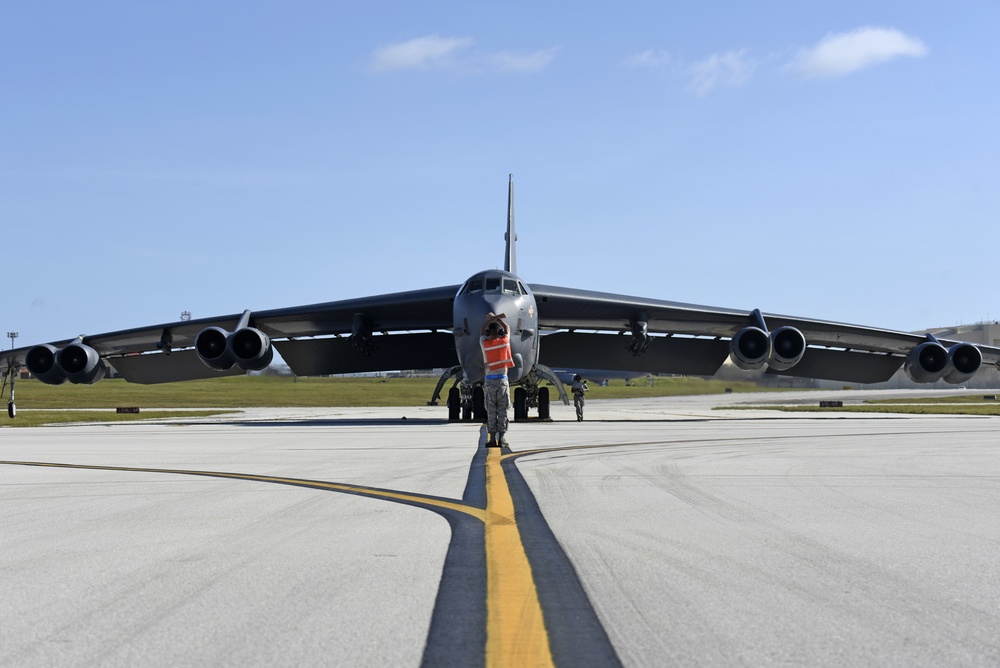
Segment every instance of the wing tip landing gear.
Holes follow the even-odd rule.
[[[10,389],[9,392],[8,411],[8,417],[13,420],[16,416],[16,408],[14,390],[15,379],[20,370],[20,366],[13,362],[7,369],[3,379],[3,385],[0,389],[0,398],[3,394],[3,390],[9,382]]]

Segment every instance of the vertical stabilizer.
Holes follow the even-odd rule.
[[[507,223],[507,230],[505,235],[506,245],[505,265],[504,270],[516,275],[516,254],[515,243],[517,239],[514,226],[513,187],[512,173],[509,178],[508,206]]]

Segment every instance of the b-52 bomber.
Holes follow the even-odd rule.
[[[0,370],[10,387],[8,413],[15,417],[13,382],[23,367],[44,384],[95,383],[105,376],[109,364],[129,382],[152,384],[243,373],[268,367],[276,349],[295,375],[312,376],[407,369],[445,368],[430,403],[436,404],[445,385],[451,380],[447,403],[450,420],[485,419],[482,389],[485,369],[479,334],[488,313],[506,314],[514,365],[509,371],[515,420],[524,420],[532,409],[542,418],[549,418],[549,382],[566,402],[565,390],[551,368],[598,369],[706,376],[715,375],[728,357],[737,368],[770,374],[862,383],[885,382],[901,367],[917,383],[964,383],[985,365],[1000,367],[1000,348],[876,328],[743,310],[720,308],[570,288],[526,283],[517,275],[512,182],[510,178],[504,269],[479,271],[464,283],[339,301],[168,323],[35,345],[0,353]]]

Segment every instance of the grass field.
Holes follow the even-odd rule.
[[[143,411],[139,413],[117,414],[112,409],[94,410],[39,410],[23,411],[19,409],[16,418],[12,420],[0,416],[0,428],[9,427],[28,427],[86,422],[121,422],[169,418],[202,417],[221,414],[228,412],[223,410],[201,410]]]
[[[107,379],[93,385],[71,385],[48,386],[33,380],[18,380],[16,386],[16,401],[19,409],[113,408],[123,406],[146,408],[304,407],[395,406],[427,405],[437,382],[436,378],[296,378],[276,376],[237,376],[223,378],[154,385],[131,384],[119,379]],[[657,378],[653,387],[644,384],[627,386],[621,380],[603,388],[592,383],[588,398],[621,398],[722,393],[729,389],[735,392],[754,391],[758,389],[753,383],[736,383],[694,378]],[[449,383],[442,391],[442,405],[446,397]]]
[[[153,408],[215,409],[254,407],[345,407],[426,405],[430,400],[438,378],[297,378],[281,376],[237,376],[223,378],[154,385],[131,384],[121,379],[105,379],[93,385],[46,385],[35,380],[18,380],[14,389],[19,414],[15,420],[0,418],[0,426],[30,426],[60,422],[137,420],[168,416],[183,417],[182,413],[159,414]],[[758,391],[757,385],[749,382],[728,382],[695,378],[657,378],[652,386],[644,382],[630,386],[619,380],[604,387],[593,384],[587,398],[630,398]],[[136,407],[141,409],[141,414],[117,414],[110,410],[118,407]],[[441,406],[445,404],[449,382],[442,391]],[[206,415],[206,411],[194,411],[189,414]],[[52,413],[55,408],[66,412]]]
[[[223,378],[156,385],[130,384],[121,379],[107,379],[93,385],[71,385],[49,386],[34,380],[18,380],[16,386],[17,419],[0,418],[0,426],[30,426],[63,422],[98,421],[119,421],[215,414],[205,410],[251,407],[322,407],[415,406],[428,404],[437,382],[437,378],[297,378],[281,376],[238,376]],[[621,379],[602,387],[591,382],[588,399],[611,399],[750,392],[766,390],[751,382],[737,382],[685,377],[658,377],[652,385],[642,381],[628,387]],[[811,411],[1000,415],[1000,404],[984,401],[982,392],[958,396],[929,399],[906,399],[822,409],[817,406],[766,406],[752,407],[788,411]],[[118,407],[136,407],[142,409],[140,414],[117,414],[111,410]],[[441,404],[445,403],[449,382],[442,391]],[[154,409],[189,409],[162,413]]]

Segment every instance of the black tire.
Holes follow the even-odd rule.
[[[461,416],[461,403],[460,392],[457,387],[453,387],[449,390],[447,403],[448,411],[448,419],[452,422],[459,421]]]
[[[487,420],[487,415],[485,405],[485,394],[482,387],[476,387],[473,391],[473,420],[484,422]]]
[[[514,389],[513,398],[514,421],[521,421],[527,419],[527,409],[526,405],[527,399],[527,391],[523,388],[519,387]]]
[[[10,401],[8,404],[8,412],[9,418],[14,419],[16,416],[16,407],[14,402]]]
[[[549,388],[545,387],[539,389],[538,398],[538,415],[539,419],[544,420],[550,419],[550,405]]]

